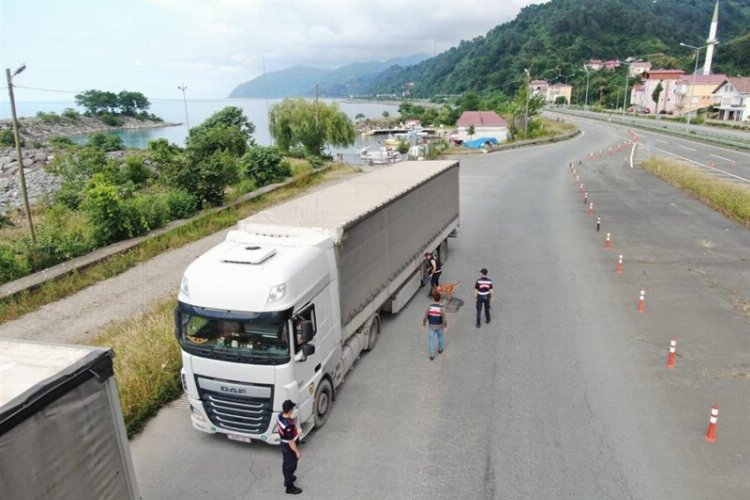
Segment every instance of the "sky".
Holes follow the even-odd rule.
[[[355,62],[378,61],[420,53],[436,54],[487,33],[492,27],[513,20],[523,6],[545,2],[540,0],[107,0],[0,0],[0,68],[14,70],[26,63],[26,70],[13,78],[16,101],[72,101],[74,94],[90,89],[118,92],[124,90],[141,92],[150,99],[183,99],[178,86],[185,85],[187,99],[223,99],[238,85],[268,72],[282,70],[298,64],[331,69]],[[4,77],[0,85],[7,96],[6,81]]]

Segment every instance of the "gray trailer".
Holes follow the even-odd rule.
[[[325,231],[334,243],[340,284],[341,319],[344,341],[362,326],[367,318],[384,307],[387,312],[397,313],[422,283],[422,256],[425,251],[436,251],[444,262],[447,258],[447,237],[456,233],[459,222],[459,163],[455,161],[408,161],[373,171],[265,210],[240,222],[239,229],[250,234],[293,234],[295,228],[319,228]]]
[[[47,344],[0,339],[0,495],[5,500],[30,500],[135,499],[139,497],[113,371],[111,350],[78,346]]]

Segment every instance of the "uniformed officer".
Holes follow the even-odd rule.
[[[482,268],[480,271],[481,276],[476,281],[473,293],[473,296],[476,301],[476,326],[478,329],[481,325],[481,311],[484,306],[486,323],[489,324],[491,320],[490,311],[490,304],[494,297],[494,292],[493,283],[491,279],[486,276],[488,272],[486,268]]]
[[[433,302],[426,311],[423,320],[423,327],[427,330],[428,336],[428,352],[430,360],[434,360],[436,355],[435,350],[435,345],[437,342],[437,352],[442,353],[444,349],[444,333],[447,326],[447,320],[445,314],[444,308],[441,302],[441,296],[439,292],[433,290],[432,294]]]
[[[277,424],[277,428],[281,441],[280,447],[283,455],[283,463],[282,468],[286,490],[286,494],[300,494],[303,490],[294,485],[294,481],[297,479],[295,475],[298,461],[301,456],[301,453],[298,446],[299,438],[295,419],[291,416],[296,404],[290,400],[285,400],[282,405],[282,413],[278,414]]]
[[[431,279],[431,291],[439,287],[439,281],[442,270],[441,262],[438,256],[430,252],[426,252],[424,255],[424,258],[427,263],[428,267],[428,273]]]

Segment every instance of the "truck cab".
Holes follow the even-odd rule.
[[[336,266],[331,264],[332,242],[323,234],[283,238],[252,237],[240,231],[232,231],[224,242],[194,261],[184,273],[175,314],[176,335],[183,352],[182,381],[192,409],[192,423],[197,429],[211,433],[221,432],[236,440],[246,441],[257,439],[274,444],[278,442],[278,435],[274,433],[275,414],[280,411],[282,402],[288,398],[296,402],[303,435],[317,423],[326,418],[333,391],[327,391],[323,398],[323,407],[315,411],[315,395],[324,373],[323,367],[335,356],[339,341],[336,287]]]

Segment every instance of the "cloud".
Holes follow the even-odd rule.
[[[93,9],[89,2],[60,2],[56,0],[3,0],[3,14],[0,18],[0,55],[5,68],[27,62],[29,69],[23,74],[23,83],[29,87],[58,88],[62,85],[74,92],[93,88],[118,91],[124,88],[140,91],[151,97],[172,97],[177,84],[185,82],[194,98],[224,97],[237,85],[267,72],[281,70],[299,64],[333,69],[353,62],[380,61],[421,52],[431,54],[447,50],[460,42],[482,36],[495,26],[512,20],[523,6],[542,0],[506,0],[499,2],[484,0],[378,0],[125,0],[106,0]]]

